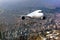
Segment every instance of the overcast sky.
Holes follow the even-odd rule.
[[[10,6],[8,5],[12,6],[13,5],[17,6],[18,5],[17,4],[21,6],[24,6],[29,7],[27,6],[36,7],[36,6],[39,7],[37,6],[42,7],[53,8],[60,7],[60,0],[0,0],[0,6],[3,5]],[[15,5],[15,4],[16,4],[16,5]]]

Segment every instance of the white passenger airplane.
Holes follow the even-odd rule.
[[[35,10],[37,11],[33,11],[33,12],[26,15],[27,16],[31,17],[32,18],[40,18],[44,16],[44,13],[42,13],[42,10]]]
[[[39,18],[43,19],[44,15],[44,13],[42,13],[42,10],[37,10],[33,11],[33,12],[26,15],[25,16],[27,16],[31,18]],[[26,17],[22,16],[22,19],[26,19],[24,18]]]

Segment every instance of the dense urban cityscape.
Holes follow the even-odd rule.
[[[60,27],[59,23],[60,25],[59,21],[60,23],[59,19],[60,15],[59,13],[55,14],[49,13],[45,13],[45,18],[43,19],[32,18],[25,16],[25,18],[22,18],[21,14],[20,16],[16,16],[14,24],[9,24],[6,22],[2,22],[0,25],[0,40],[60,40],[60,29],[59,31]]]
[[[60,40],[60,0],[0,0],[0,40]]]

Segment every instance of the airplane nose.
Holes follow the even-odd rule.
[[[26,19],[25,18],[25,16],[22,16],[22,20]]]

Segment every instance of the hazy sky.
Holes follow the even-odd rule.
[[[14,6],[12,5],[17,6],[17,4],[21,6],[24,6],[29,7],[27,6],[36,7],[42,7],[53,8],[60,7],[60,0],[0,0],[0,7],[1,5],[10,6]]]

